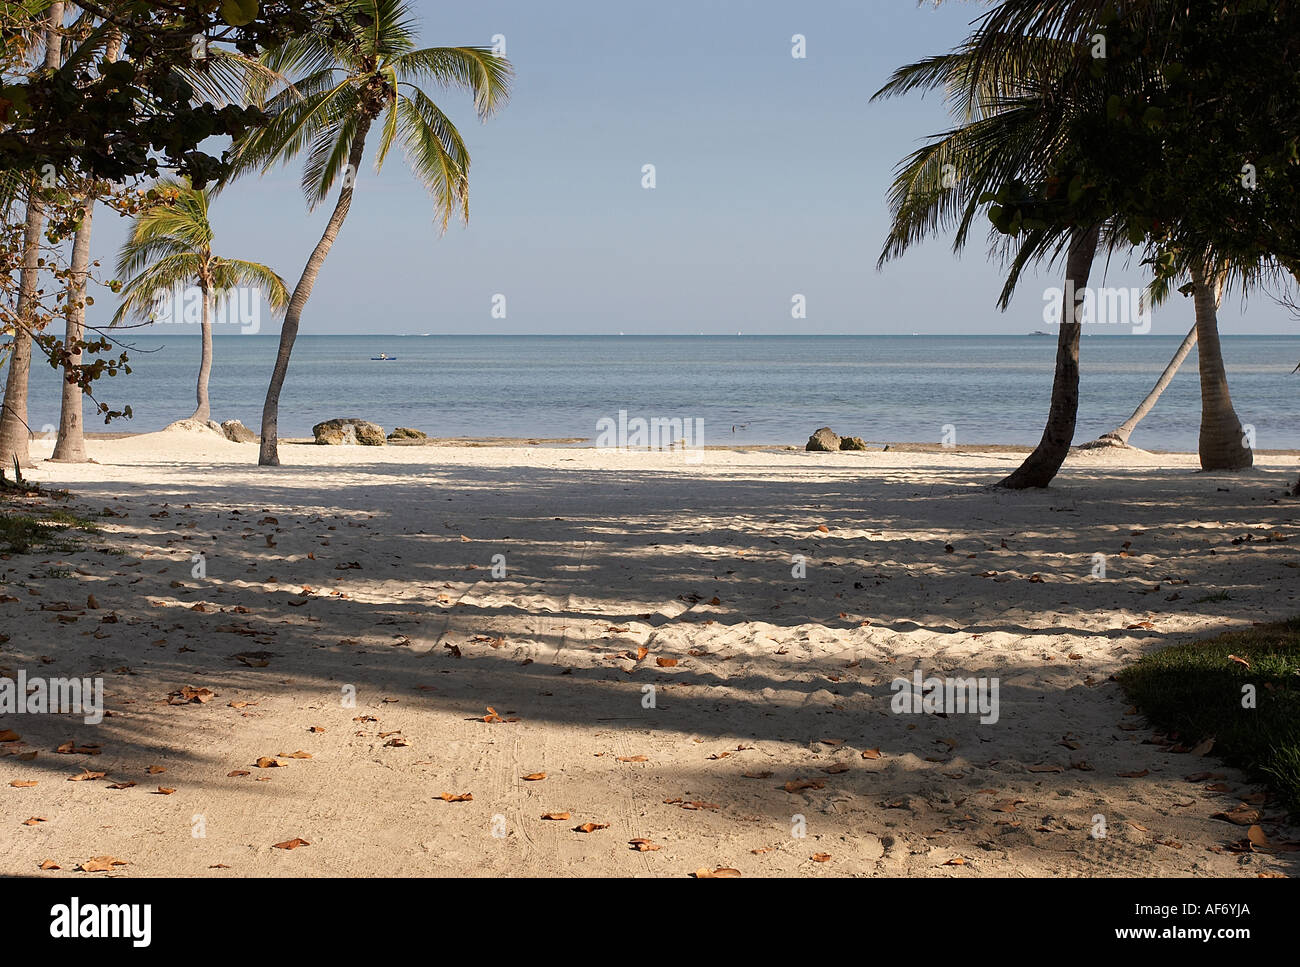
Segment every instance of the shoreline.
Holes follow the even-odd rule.
[[[504,437],[430,437],[423,441],[389,441],[385,447],[346,446],[324,447],[309,437],[282,437],[279,442],[286,446],[368,451],[392,448],[506,448],[539,447],[556,449],[599,450],[588,438]],[[837,451],[841,453],[893,452],[899,453],[1029,454],[1034,448],[1034,444],[964,444],[953,446],[932,443],[899,441],[867,441],[870,451]],[[806,452],[803,445],[778,443],[747,443],[734,445],[708,444],[699,449],[706,451],[769,452]],[[85,432],[85,440],[98,442],[136,439],[170,431],[160,430],[135,432]],[[1146,454],[1161,456],[1196,456],[1196,451],[1130,448],[1103,448],[1103,452]],[[1256,456],[1271,458],[1300,457],[1300,449],[1255,449]],[[623,453],[681,452],[647,448],[621,448]],[[1072,455],[1089,452],[1076,444],[1071,449]],[[242,446],[256,446],[256,444],[236,444]]]

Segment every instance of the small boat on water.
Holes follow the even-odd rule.
[[[390,356],[385,353],[379,355],[371,358],[372,361],[396,361],[397,357],[395,356]]]

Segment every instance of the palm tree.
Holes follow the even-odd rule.
[[[267,84],[264,75],[252,79],[251,100],[272,115],[266,126],[251,131],[234,147],[234,175],[253,169],[265,172],[307,150],[301,184],[312,209],[328,198],[337,183],[341,185],[334,210],[294,289],[281,330],[279,348],[263,411],[259,465],[278,465],[278,402],[302,315],[323,264],[349,212],[372,125],[380,124],[375,166],[378,172],[395,141],[402,143],[412,170],[433,198],[442,231],[455,213],[468,220],[468,151],[454,124],[418,85],[430,83],[471,93],[478,116],[484,120],[505,104],[512,72],[509,62],[483,47],[416,48],[416,28],[410,4],[404,0],[347,0],[339,6],[347,28],[294,39],[261,58],[264,66],[282,77],[296,75],[295,81]]]
[[[1134,411],[1129,418],[1114,430],[1104,434],[1092,442],[1080,445],[1081,448],[1128,447],[1130,437],[1138,425],[1152,410],[1160,397],[1170,384],[1197,341],[1198,327],[1194,324],[1180,345],[1151,390]]]
[[[82,341],[85,331],[85,309],[91,301],[87,294],[90,260],[90,246],[96,187],[94,181],[88,181],[80,201],[79,219],[75,233],[69,269],[71,274],[65,304],[65,362],[58,433],[51,460],[57,462],[87,462],[89,458],[85,449],[84,431],[83,390],[79,379],[82,360]],[[116,27],[107,30],[103,61],[109,64],[116,62],[120,53],[122,36]]]
[[[1202,393],[1202,415],[1199,448],[1203,470],[1242,469],[1252,465],[1253,457],[1230,399],[1217,326],[1217,308],[1228,269],[1200,235],[1206,227],[1189,226],[1179,233],[1183,257],[1165,256],[1193,277],[1190,287],[1195,303],[1198,353]],[[1026,56],[1040,45],[1042,36],[1086,46],[1082,41],[1094,39],[1096,29],[1116,12],[1112,0],[1003,0],[982,18],[971,43],[975,73],[1010,59]],[[1168,81],[1172,65],[1182,68],[1173,24],[1186,17],[1188,6],[1164,0],[1140,0],[1121,9],[1131,35],[1148,39],[1141,54],[1117,62],[1080,59],[1073,68],[1076,88],[1089,86],[1088,78],[1101,77],[1114,93],[1114,103],[1123,104],[1125,96]],[[1232,273],[1246,285],[1275,269],[1265,257],[1251,263],[1231,265]],[[1149,249],[1159,248],[1150,234],[1152,225],[1135,224],[1129,239],[1137,245],[1145,235]],[[1107,117],[1112,101],[1093,102],[1089,114],[1092,119]],[[1143,156],[1111,143],[1100,149],[1101,155]],[[1182,198],[1174,199],[1175,210],[1165,220],[1182,224]],[[1157,163],[1170,164],[1167,151],[1163,151]],[[1159,171],[1146,171],[1145,176],[1159,181]],[[1121,198],[1131,186],[1127,180],[1120,185]],[[1199,13],[1213,13],[1212,5]],[[1161,122],[1152,125],[1159,132]]]
[[[1227,275],[1226,267],[1197,266],[1192,269],[1192,293],[1195,305],[1202,406],[1199,446],[1200,462],[1203,470],[1241,470],[1253,466],[1253,450],[1248,446],[1242,425],[1232,405],[1219,337],[1217,312]]]
[[[83,392],[78,376],[82,358],[81,343],[85,329],[85,308],[88,303],[87,286],[89,271],[92,218],[95,201],[93,191],[88,191],[80,203],[80,219],[75,233],[69,268],[70,276],[65,303],[65,349],[67,357],[64,367],[59,428],[51,460],[55,462],[87,462],[89,458],[85,449],[83,415]]]
[[[889,196],[894,221],[878,266],[903,253],[910,245],[941,227],[956,227],[955,251],[965,246],[974,217],[1009,184],[1041,181],[1048,176],[1050,165],[1063,148],[1072,114],[1094,98],[1062,81],[1074,75],[1067,69],[1078,56],[1077,47],[1045,37],[1028,37],[997,60],[983,60],[975,37],[950,54],[932,57],[899,69],[875,99],[918,90],[944,89],[961,125],[932,139],[900,164]],[[1101,225],[1044,224],[1027,229],[1012,260],[1000,303],[1005,308],[1026,265],[1051,253],[1066,253],[1066,292],[1076,294],[1075,302],[1063,307],[1049,416],[1040,443],[1017,471],[1000,482],[1009,488],[1047,487],[1068,455],[1077,422],[1081,304],[1101,236]]]
[[[201,296],[202,353],[196,388],[196,407],[189,419],[210,420],[209,383],[213,355],[212,332],[214,302],[225,299],[228,310],[239,289],[256,289],[277,312],[288,303],[288,292],[282,279],[266,265],[212,254],[213,231],[208,217],[213,188],[193,189],[188,180],[162,179],[154,186],[170,201],[144,210],[135,220],[129,237],[120,250],[116,272],[120,278],[130,278],[121,288],[122,302],[111,323],[116,326],[129,317],[148,318],[160,308],[159,299],[174,300],[172,294],[194,285]],[[173,304],[170,312],[177,313],[181,306]]]
[[[0,419],[0,466],[8,466],[16,462],[22,465],[30,465],[29,430],[27,422],[27,405],[32,346],[31,320],[39,298],[38,285],[41,266],[41,240],[45,223],[45,205],[40,193],[40,180],[34,172],[27,184],[27,203],[16,319]],[[56,71],[61,64],[62,46],[63,2],[50,3],[46,20],[43,70]]]

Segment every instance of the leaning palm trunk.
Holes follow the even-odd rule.
[[[1217,322],[1217,307],[1223,283],[1222,274],[1212,280],[1204,269],[1197,269],[1192,276],[1199,345],[1198,351],[1202,400],[1202,413],[1199,440],[1200,461],[1203,470],[1239,470],[1253,466],[1253,453],[1246,441],[1243,427],[1232,405],[1222,354]]]
[[[313,251],[290,300],[282,326],[277,356],[263,409],[259,466],[278,466],[278,411],[280,395],[284,383],[302,312],[309,298],[320,270],[336,239],[350,208],[356,181],[364,154],[366,136],[373,119],[367,114],[359,121],[350,149],[348,170],[352,176],[346,178],[337,203],[322,237]]]
[[[1197,342],[1198,330],[1194,324],[1173,357],[1150,392],[1127,420],[1118,428],[1081,447],[1094,448],[1107,446],[1124,447],[1129,446],[1129,439],[1138,425],[1151,411],[1160,397],[1170,384]]]
[[[1075,433],[1079,398],[1079,355],[1081,328],[1082,297],[1087,286],[1100,235],[1099,225],[1086,229],[1075,229],[1071,241],[1066,264],[1066,293],[1073,296],[1073,300],[1063,304],[1052,394],[1048,420],[1042,437],[1037,447],[1015,472],[1000,482],[1000,486],[1012,489],[1045,488],[1056,475],[1067,456]]]
[[[211,283],[206,279],[200,279],[200,285],[203,298],[201,328],[201,358],[196,387],[196,409],[190,418],[205,422],[210,420],[209,387],[209,380],[212,364],[213,349],[212,338],[212,322],[213,296]]]
[[[0,408],[0,466],[10,466],[16,461],[21,465],[30,465],[30,431],[27,421],[28,388],[32,348],[31,317],[38,299],[38,284],[40,268],[40,243],[45,221],[44,201],[39,195],[39,181],[34,174],[30,180],[18,298],[16,308],[17,323],[15,328],[2,408]],[[55,2],[50,5],[45,32],[45,47],[44,68],[56,71],[61,63],[63,2]]]
[[[88,462],[89,458],[85,450],[83,414],[83,391],[79,380],[82,355],[81,345],[85,329],[85,304],[90,257],[90,245],[94,199],[92,194],[88,193],[82,205],[82,218],[75,234],[70,264],[71,276],[66,310],[65,349],[69,355],[65,364],[58,436],[51,459],[58,462]]]

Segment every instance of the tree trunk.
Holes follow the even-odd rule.
[[[201,358],[196,387],[196,409],[189,419],[205,421],[210,420],[209,389],[209,378],[211,370],[213,350],[212,341],[212,310],[213,296],[211,284],[207,279],[201,279],[200,284],[203,295],[203,303],[201,325],[201,337],[202,343]]]
[[[1132,433],[1137,426],[1154,407],[1160,397],[1170,384],[1197,341],[1197,325],[1193,326],[1150,392],[1127,420],[1116,429],[1083,446],[1089,448],[1106,446],[1127,447]]]
[[[0,408],[0,466],[10,467],[16,459],[23,466],[31,465],[29,442],[30,430],[27,421],[28,384],[31,364],[33,315],[38,298],[40,244],[45,222],[44,202],[39,196],[39,176],[33,175],[30,181],[24,233],[23,256],[16,312],[17,317],[3,402]],[[44,68],[55,70],[61,65],[63,2],[53,2],[49,8],[45,36]]]
[[[259,462],[260,466],[278,466],[278,414],[279,400],[301,316],[324,261],[336,239],[349,210],[364,153],[365,141],[372,119],[368,115],[359,122],[350,150],[348,172],[351,178],[346,178],[337,203],[322,237],[313,251],[291,297],[282,326],[277,356],[263,409]]]
[[[1206,271],[1198,270],[1193,273],[1194,297],[1199,345],[1198,353],[1202,399],[1202,411],[1199,441],[1199,452],[1202,469],[1207,471],[1244,469],[1253,466],[1253,453],[1246,441],[1243,427],[1232,405],[1217,326],[1217,307],[1223,284],[1222,274],[1212,280]]]
[[[71,354],[64,368],[59,430],[51,460],[59,462],[89,462],[84,443],[83,404],[83,389],[78,380],[82,356],[80,345],[85,329],[85,301],[87,293],[94,198],[88,193],[82,207],[82,219],[75,234],[70,264],[71,273],[66,310],[65,349]]]
[[[1075,434],[1079,397],[1079,356],[1082,300],[1088,283],[1099,240],[1099,226],[1086,229],[1076,229],[1071,241],[1067,259],[1065,292],[1049,416],[1043,435],[1037,447],[1015,472],[1000,482],[999,486],[1011,489],[1046,488],[1056,475],[1067,456]]]

